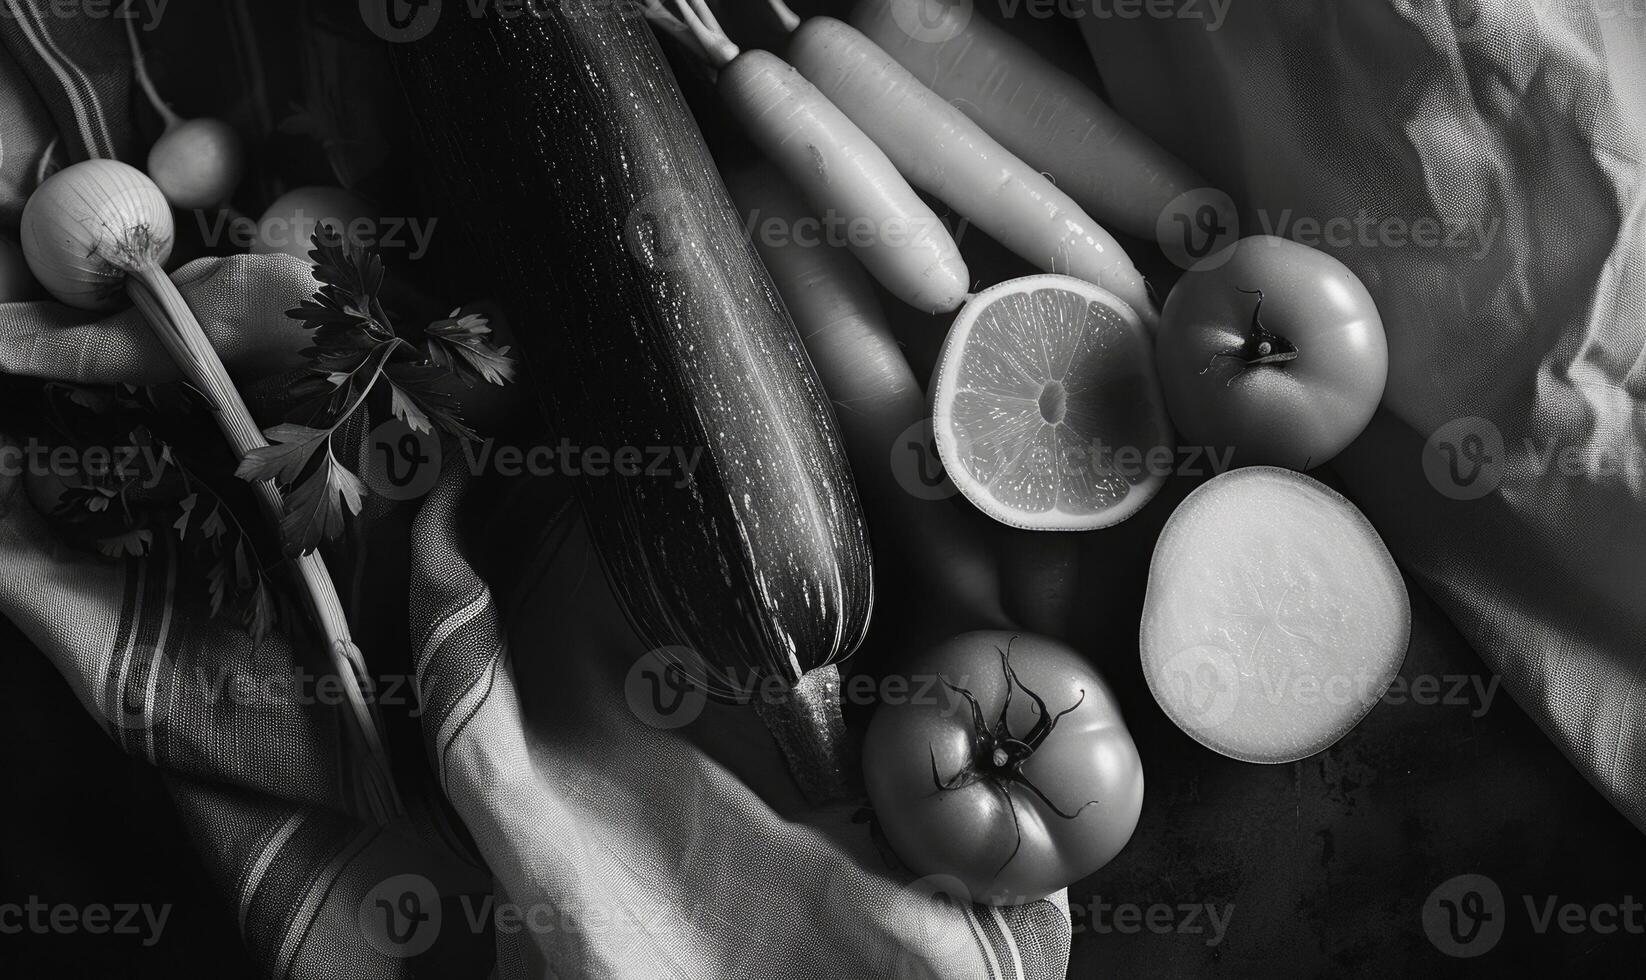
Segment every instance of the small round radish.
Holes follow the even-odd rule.
[[[1349,732],[1385,693],[1403,662],[1410,631],[1410,606],[1404,582],[1391,556],[1367,519],[1345,498],[1306,476],[1280,468],[1254,467],[1225,472],[1190,494],[1169,520],[1153,552],[1139,644],[1146,681],[1166,714],[1191,737],[1224,756],[1255,763],[1290,763],[1324,751]]]
[[[369,205],[357,196],[340,188],[330,187],[304,187],[284,194],[267,209],[257,222],[257,233],[250,251],[258,255],[288,254],[307,262],[312,247],[311,238],[321,221],[332,223],[347,239],[350,226],[362,219],[369,219],[373,213]]]
[[[147,174],[159,188],[170,205],[181,210],[197,210],[226,206],[239,184],[245,170],[245,154],[238,134],[225,122],[213,118],[183,119],[161,96],[148,70],[146,56],[138,40],[133,20],[127,19],[126,28],[136,84],[165,124],[165,131],[151,148],[147,163]]]
[[[226,122],[210,118],[199,118],[181,122],[167,130],[151,148],[146,170],[174,207],[185,210],[216,208],[226,203],[240,183],[244,170],[244,151],[239,137]]]

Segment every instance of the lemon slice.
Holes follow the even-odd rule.
[[[1155,495],[1176,463],[1174,439],[1154,367],[1152,340],[1133,308],[1108,291],[1072,277],[1047,274],[1009,281],[979,293],[962,308],[944,344],[933,387],[935,442],[949,477],[974,505],[1000,522],[1023,529],[1080,531],[1108,527],[1130,518]]]

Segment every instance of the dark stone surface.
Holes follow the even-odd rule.
[[[1155,706],[1128,699],[1128,721],[1144,755],[1148,787],[1142,821],[1134,840],[1114,863],[1070,890],[1074,935],[1071,977],[1276,976],[1424,976],[1456,971],[1497,975],[1624,975],[1646,960],[1646,907],[1633,912],[1636,932],[1562,931],[1557,920],[1541,933],[1537,927],[1548,903],[1577,903],[1610,925],[1604,906],[1646,901],[1646,838],[1609,805],[1516,706],[1431,602],[1414,591],[1414,634],[1399,684],[1346,739],[1319,756],[1286,766],[1256,766],[1222,758],[1182,735]],[[1464,873],[1486,875],[1500,889],[1503,903],[1493,908],[1504,928],[1494,947],[1484,930],[1474,939],[1483,954],[1466,960],[1445,956],[1424,929],[1424,906],[1436,888]],[[1191,922],[1183,905],[1214,906],[1229,926],[1219,941],[1203,911]],[[1157,915],[1157,928],[1139,927],[1111,906],[1141,907],[1133,916]],[[1126,671],[1110,671],[1116,687],[1149,696]]]

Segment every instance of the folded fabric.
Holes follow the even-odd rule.
[[[414,704],[394,704],[419,718],[434,775],[462,821],[457,827],[427,784],[403,775],[412,811],[405,824],[378,830],[342,810],[335,707],[292,679],[325,666],[278,634],[254,650],[249,635],[209,614],[203,594],[183,584],[179,555],[162,541],[147,557],[114,561],[60,542],[15,475],[0,483],[0,607],[52,658],[83,702],[124,748],[173,774],[174,794],[210,867],[236,904],[247,943],[273,976],[401,976],[444,939],[495,929],[501,976],[832,976],[1059,977],[1068,954],[1068,910],[1057,901],[1004,910],[954,906],[895,870],[849,811],[810,813],[788,779],[783,761],[752,712],[711,706],[715,751],[647,725],[624,697],[626,668],[642,651],[622,620],[583,540],[567,486],[550,480],[523,480],[514,509],[487,508],[494,533],[466,536],[459,506],[467,478],[457,466],[419,513],[411,548],[410,634],[366,643],[375,664],[390,663],[408,641],[415,656]],[[0,306],[0,360],[11,372],[86,382],[161,382],[169,373],[131,312],[99,320],[46,303]],[[210,333],[262,323],[263,348],[226,342],[231,364],[267,364],[291,353],[291,333],[275,319],[310,289],[303,264],[278,256],[197,261],[176,276]],[[512,543],[516,602],[501,606],[470,562],[484,540]],[[509,650],[526,650],[517,683]]]
[[[751,713],[712,707],[698,740],[646,726],[623,695],[634,648],[600,576],[586,577],[590,559],[563,484],[521,480],[516,508],[483,507],[495,523],[465,534],[465,476],[454,471],[422,507],[375,504],[331,564],[346,603],[379,630],[356,624],[393,736],[407,819],[382,829],[347,811],[336,699],[322,696],[323,657],[280,632],[258,645],[228,618],[212,616],[208,596],[181,550],[158,538],[145,556],[111,559],[68,543],[29,498],[25,478],[0,476],[0,607],[54,663],[91,714],[125,750],[165,770],[176,803],[253,956],[270,976],[326,978],[455,975],[614,977],[1061,977],[1068,959],[1070,922],[1062,897],[1011,910],[957,907],[895,869],[853,811],[813,812],[800,800],[768,735]],[[0,168],[0,215],[16,216],[57,140],[66,159],[108,155],[132,142],[120,22],[41,17],[38,0],[1,0],[15,16],[0,23],[0,70],[24,78],[0,141],[32,149],[4,159],[32,169]],[[315,289],[308,266],[285,255],[193,261],[173,276],[265,424],[278,421],[284,379],[301,365],[307,334],[285,314]],[[0,305],[0,372],[72,385],[157,385],[177,375],[134,310],[99,316],[44,302]],[[497,603],[477,564],[517,561],[510,604]],[[366,447],[354,425],[346,454],[362,463]],[[0,452],[17,446],[0,418]]]
[[[1385,416],[1335,464],[1401,561],[1416,574],[1533,718],[1621,811],[1646,830],[1646,560],[1646,210],[1641,161],[1646,158],[1646,46],[1637,19],[1610,5],[1493,1],[1324,3],[1278,0],[1258,5],[1177,4],[1168,18],[1107,19],[1102,4],[1080,6],[1081,24],[1114,102],[1234,197],[1241,209],[1243,234],[1273,233],[1327,249],[1349,264],[1373,291],[1390,336],[1391,368]]]

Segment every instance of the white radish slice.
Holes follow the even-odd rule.
[[[1385,693],[1403,662],[1410,631],[1410,601],[1396,565],[1370,523],[1348,500],[1311,478],[1280,468],[1250,467],[1222,474],[1191,493],[1169,520],[1157,544],[1151,566],[1140,637],[1143,671],[1154,697],[1174,723],[1203,745],[1231,758],[1254,763],[1287,763],[1322,752],[1348,733]]]

